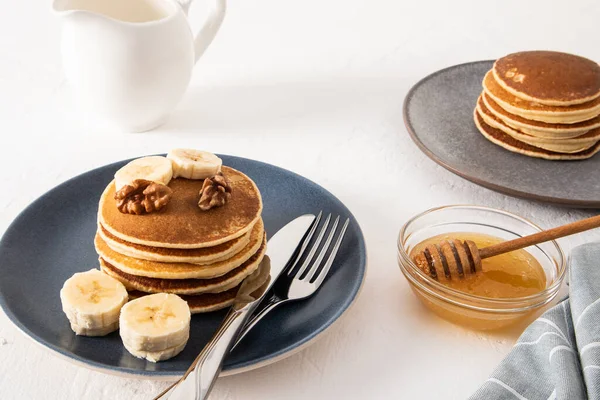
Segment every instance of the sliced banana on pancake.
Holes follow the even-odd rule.
[[[60,296],[63,310],[70,322],[73,330],[77,335],[96,336],[103,336],[118,329],[119,315],[121,309],[128,300],[128,294],[123,284],[117,280],[97,270],[92,270],[75,274],[65,282],[60,292]]]
[[[189,337],[191,314],[188,304],[178,296],[173,294],[160,293],[141,297],[128,303],[122,308],[120,318],[120,334],[126,348],[135,356],[140,357],[140,354],[168,351],[178,348],[186,343]],[[151,361],[158,358],[165,359],[167,354],[160,355],[152,354],[147,359]],[[179,352],[171,351],[171,357]]]
[[[167,158],[160,156],[149,156],[136,159],[130,162],[117,171],[114,176],[115,180],[115,186],[117,191],[126,185],[130,185],[134,181],[138,179],[148,180],[166,185],[169,183],[173,176],[173,168],[171,162]]]
[[[191,149],[174,149],[168,153],[167,158],[172,161],[173,175],[174,178],[180,177],[190,179],[204,179],[212,177],[221,171],[222,160],[214,154],[209,152]]]

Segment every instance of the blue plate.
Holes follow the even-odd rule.
[[[190,338],[185,350],[173,359],[155,364],[133,357],[124,349],[118,332],[96,338],[76,336],[71,330],[67,318],[62,312],[59,292],[65,280],[76,272],[98,267],[98,257],[92,244],[96,228],[97,205],[100,195],[117,170],[130,160],[101,167],[78,176],[45,193],[21,213],[6,231],[0,243],[0,306],[18,328],[39,343],[73,362],[106,372],[152,378],[168,378],[182,375],[218,327],[227,311],[193,315]],[[225,360],[224,373],[230,374],[258,367],[281,359],[306,345],[339,318],[356,298],[365,275],[366,261],[365,243],[359,225],[348,209],[330,193],[318,185],[292,172],[261,162],[230,156],[221,156],[224,164],[244,172],[254,180],[261,191],[264,203],[263,217],[268,236],[272,236],[282,227],[297,216],[322,210],[350,218],[351,222],[335,262],[321,289],[312,298],[282,306],[266,317]]]

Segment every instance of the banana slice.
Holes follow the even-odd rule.
[[[167,185],[173,176],[173,169],[171,161],[161,156],[150,156],[137,159],[130,162],[117,171],[114,176],[116,189],[118,191],[124,186],[130,184],[137,179],[142,179],[164,184]]]
[[[179,354],[183,350],[185,346],[187,341],[176,346],[160,351],[152,352],[136,350],[132,348],[128,347],[128,345],[124,343],[124,347],[133,355],[138,358],[143,358],[149,360],[147,361],[156,362],[163,361],[171,358]]]
[[[221,171],[222,160],[213,153],[191,149],[174,149],[168,153],[167,158],[171,160],[173,171],[173,177],[180,177],[190,179],[203,179],[211,177],[215,175]]]
[[[60,292],[60,296],[63,310],[70,322],[75,333],[79,335],[100,336],[110,333],[118,328],[119,316],[121,308],[128,300],[128,294],[122,283],[98,270],[93,269],[89,271],[75,274],[65,282]]]
[[[90,336],[104,336],[115,331],[119,328],[119,324],[118,320],[112,324],[106,326],[101,328],[91,329],[85,328],[71,323],[71,328],[77,335]]]
[[[141,297],[128,303],[122,308],[120,318],[120,334],[126,348],[138,352],[158,352],[181,345],[186,343],[189,336],[191,313],[187,303],[178,296],[173,294],[160,293]]]

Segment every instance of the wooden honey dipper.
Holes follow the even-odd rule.
[[[434,279],[442,281],[458,277],[460,279],[471,274],[476,274],[482,271],[482,259],[488,258],[552,240],[600,227],[600,215],[596,216],[512,240],[479,249],[473,241],[466,240],[462,242],[456,239],[444,240],[437,244],[426,246],[425,250],[416,254],[413,259],[416,265],[425,273]]]

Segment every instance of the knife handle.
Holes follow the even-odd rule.
[[[203,400],[207,398],[215,383],[218,375],[221,370],[224,358],[229,352],[235,338],[243,325],[248,314],[242,311],[238,311],[232,310],[228,315],[225,321],[218,331],[214,334],[212,338],[200,355],[200,359],[195,372],[197,380],[197,393],[196,400]]]
[[[229,352],[234,339],[250,315],[251,307],[248,306],[241,309],[232,309],[227,315],[221,326],[215,333],[209,342],[198,356],[193,364],[191,370],[179,381],[156,398],[158,399],[181,400],[202,400],[207,399],[221,370],[224,358]]]

